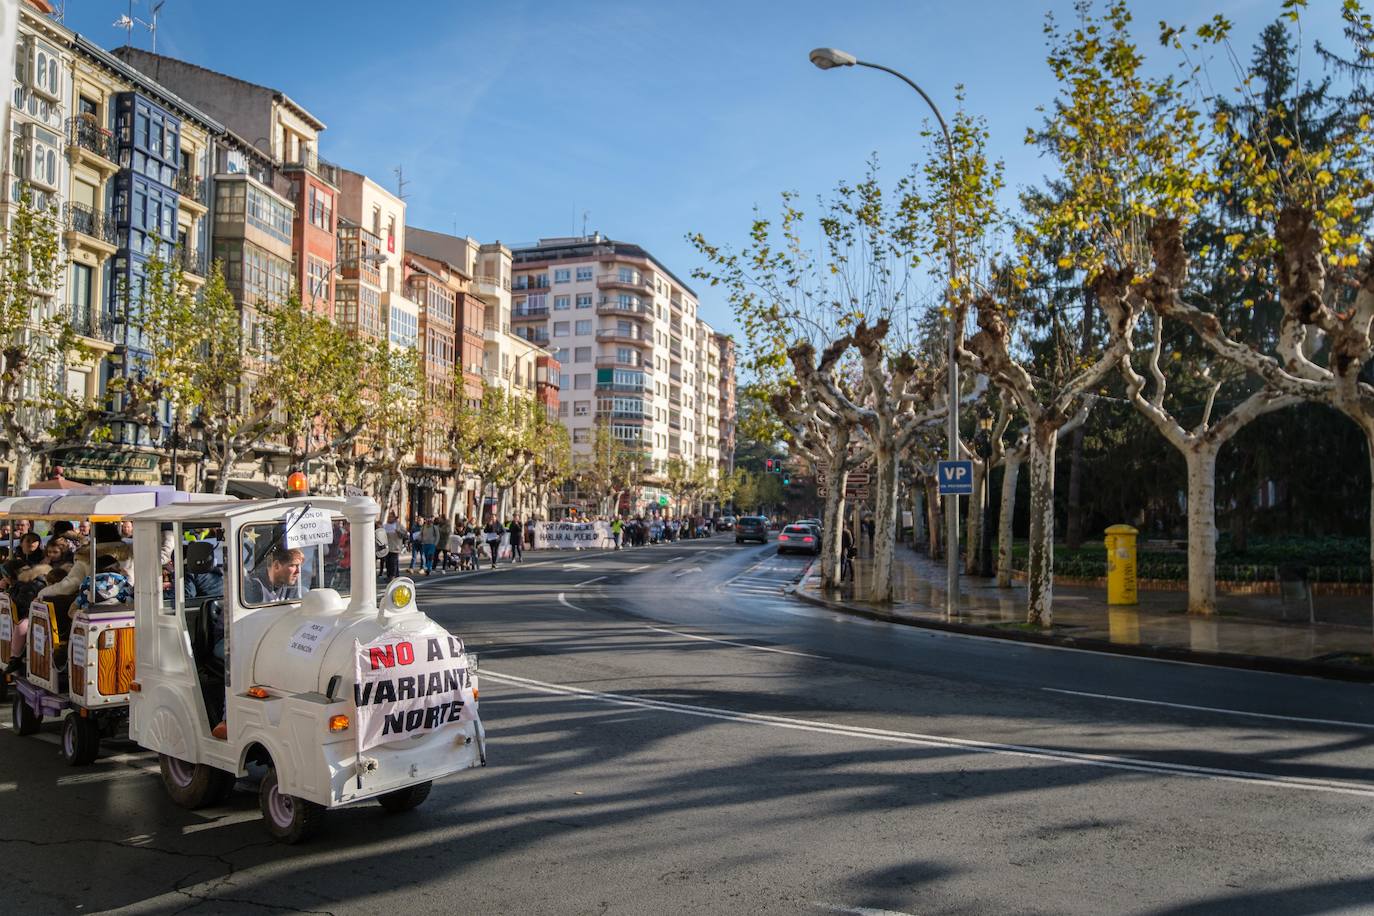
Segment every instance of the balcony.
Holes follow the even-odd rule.
[[[632,369],[652,373],[651,365],[636,355],[633,359],[623,360],[616,356],[598,356],[595,361],[595,367],[600,368],[619,368]]]
[[[524,333],[518,333],[515,335],[528,342],[541,346],[548,346],[550,338],[547,332],[537,333],[528,328],[523,328]]]
[[[521,291],[532,290],[537,291],[550,289],[550,284],[546,277],[541,279],[525,276],[515,278],[514,284],[507,288],[516,291]]]
[[[599,275],[597,279],[597,286],[604,288],[620,288],[652,293],[655,289],[652,277],[637,273],[633,273],[629,279],[622,278],[618,271]]]
[[[672,406],[680,407],[682,404],[682,399],[680,394],[674,393],[669,394],[669,401]]]
[[[204,250],[191,247],[182,247],[177,250],[176,256],[184,274],[191,275],[195,277],[205,277],[208,273],[208,253]]]
[[[594,389],[599,393],[642,394],[650,390],[646,385],[626,383],[601,382],[597,382]]]
[[[677,341],[671,339],[669,349],[671,354],[674,358],[681,359],[683,354],[683,350],[681,344]]]
[[[68,146],[74,161],[83,162],[98,171],[102,180],[107,179],[118,170],[116,145],[113,133],[85,117],[69,118],[67,122],[68,136]]]
[[[536,320],[546,318],[549,314],[549,309],[546,305],[537,307],[529,307],[512,310],[511,316],[514,321],[525,320]]]
[[[596,415],[598,419],[609,419],[614,421],[641,424],[652,422],[652,418],[647,414],[640,412],[639,413],[627,411],[611,410],[598,410]]]
[[[180,204],[202,215],[208,210],[207,183],[204,179],[188,173],[180,172],[175,180],[174,186],[181,198]]]
[[[340,222],[338,230],[338,255],[339,273],[344,280],[363,280],[380,287],[381,270],[379,264],[367,257],[381,253],[381,241],[379,237],[361,226]]]
[[[110,217],[87,206],[72,202],[64,204],[63,211],[64,240],[68,248],[83,247],[93,252],[101,260],[115,253],[118,240],[117,226]]]
[[[645,337],[637,331],[628,331],[616,329],[601,329],[596,331],[596,338],[597,342],[618,343],[624,343],[647,348],[652,347],[652,339]]]
[[[308,144],[300,144],[297,153],[294,158],[284,160],[281,167],[283,171],[302,170],[308,171],[335,187],[339,187],[339,167],[319,157],[313,147]]]
[[[628,304],[622,304],[617,299],[602,296],[599,300],[596,307],[596,314],[603,315],[626,316],[644,318],[653,318],[653,312],[649,305],[638,301]]]

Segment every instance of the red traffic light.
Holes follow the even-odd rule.
[[[771,473],[774,469],[774,463],[773,459],[766,459],[766,470]]]

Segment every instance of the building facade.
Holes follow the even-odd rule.
[[[606,424],[615,440],[642,451],[652,463],[651,484],[673,458],[691,465],[706,461],[715,470],[722,463],[719,337],[700,316],[695,292],[639,245],[594,237],[546,239],[514,251],[512,323],[518,336],[550,348],[561,367],[559,417],[570,430],[575,454],[589,454],[597,423]],[[644,496],[652,499],[658,492],[650,486]]]
[[[12,44],[11,86],[6,98],[4,193],[0,206],[6,224],[23,195],[59,220],[63,276],[47,308],[61,308],[90,355],[68,360],[63,379],[53,380],[72,395],[94,402],[104,400],[116,414],[123,406],[111,393],[118,379],[138,374],[153,351],[138,306],[151,257],[180,261],[184,283],[193,288],[203,285],[208,263],[208,175],[213,140],[223,133],[222,125],[185,99],[52,19],[50,4],[27,0],[18,7]],[[162,427],[118,421],[111,425],[111,441],[93,449],[80,443],[53,456],[73,481],[160,480],[166,451],[161,446],[175,421],[164,403],[156,410]]]
[[[340,169],[318,156],[319,138],[326,125],[282,91],[252,83],[190,63],[126,46],[115,50],[112,54],[197,105],[271,160],[276,171],[287,183],[275,189],[292,205],[291,278],[305,306],[328,316],[334,315],[335,268],[338,246],[337,223]]]

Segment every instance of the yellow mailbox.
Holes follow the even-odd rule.
[[[1105,530],[1105,544],[1107,552],[1107,585],[1109,605],[1133,605],[1137,603],[1137,568],[1136,545],[1137,529],[1120,523]]]

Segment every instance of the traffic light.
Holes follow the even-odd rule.
[[[774,473],[774,460],[770,458],[766,460],[766,469],[767,473]]]
[[[790,480],[788,476],[784,475],[783,481],[782,482],[784,486],[790,486]]]

